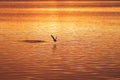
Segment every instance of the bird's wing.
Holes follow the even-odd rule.
[[[54,36],[52,34],[51,37],[55,40]]]

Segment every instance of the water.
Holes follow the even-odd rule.
[[[88,6],[79,7],[79,6],[72,8],[70,2],[68,7],[64,4],[68,8],[63,8],[58,5],[56,9],[56,3],[50,3],[52,4],[47,6],[51,8],[46,8],[46,5],[41,8],[36,2],[34,4],[35,8],[31,8],[30,3],[25,8],[21,8],[21,6],[16,6],[9,8],[4,8],[5,6],[1,6],[0,19],[0,80],[120,80],[120,51],[120,13],[119,11],[120,9],[117,5],[117,7],[110,3],[112,5],[115,7],[110,7],[109,5],[104,3],[107,7],[92,5],[92,2],[81,3],[83,5],[87,4]],[[58,38],[58,42],[54,43],[50,35],[52,34]],[[25,3],[16,3],[21,5],[25,5]],[[9,6],[9,3],[2,2],[5,4]],[[40,8],[36,8],[35,4],[36,4]],[[78,3],[73,3],[78,5]],[[114,4],[118,3],[115,2]]]

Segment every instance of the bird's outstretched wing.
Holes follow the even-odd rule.
[[[53,39],[54,41],[55,39],[53,35],[52,34],[51,36]]]
[[[57,36],[56,38],[56,40],[52,34],[51,36],[54,42],[58,41],[57,40]]]

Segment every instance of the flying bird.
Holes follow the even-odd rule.
[[[52,34],[51,36],[54,42],[57,42],[57,37],[55,38]]]

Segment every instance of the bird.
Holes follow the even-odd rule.
[[[52,34],[51,36],[54,42],[57,42],[57,37],[55,38]]]

